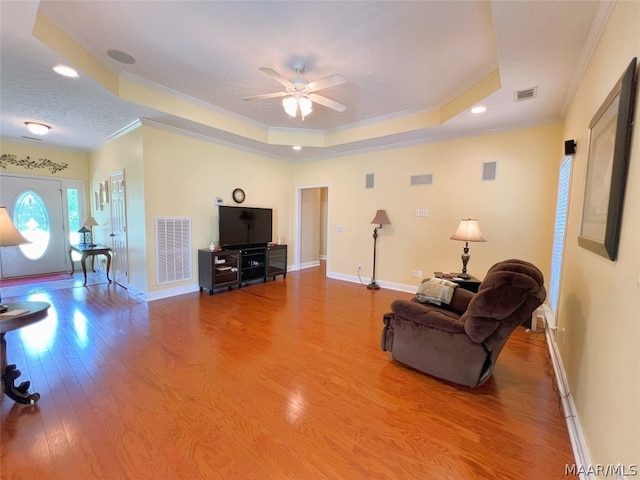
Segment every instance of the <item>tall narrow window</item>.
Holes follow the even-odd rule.
[[[554,235],[550,281],[549,304],[554,313],[554,318],[557,312],[558,305],[562,264],[565,237],[571,175],[572,156],[568,156],[562,163],[560,169]]]
[[[68,214],[69,236],[69,240],[71,244],[76,244],[80,243],[80,240],[78,231],[81,227],[80,222],[81,222],[80,215],[79,194],[79,190],[75,188],[67,188],[67,208]]]
[[[33,190],[25,190],[17,198],[13,213],[13,220],[21,234],[32,243],[18,246],[25,257],[31,260],[38,260],[44,256],[50,243],[50,218],[49,213],[45,204],[41,197]]]

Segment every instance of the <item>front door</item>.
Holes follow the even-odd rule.
[[[62,272],[67,270],[67,258],[62,197],[62,186],[60,180],[52,179],[4,175],[0,177],[0,203],[6,206],[9,215],[17,228],[31,243],[19,246],[3,247],[0,259],[3,277],[5,278]]]

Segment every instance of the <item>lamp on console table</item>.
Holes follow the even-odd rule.
[[[6,206],[0,205],[0,247],[17,246],[23,244],[32,243],[24,237],[17,229],[14,225],[7,211]],[[7,311],[7,306],[1,303],[1,294],[0,296],[0,313]]]
[[[373,235],[374,242],[373,257],[373,273],[371,283],[367,285],[367,289],[377,290],[381,288],[376,282],[375,276],[376,274],[376,256],[377,230],[382,228],[384,224],[385,225],[390,225],[390,222],[385,210],[377,210],[376,214],[374,218],[370,223],[378,225],[378,226],[374,228]]]
[[[454,240],[465,241],[465,245],[463,250],[462,259],[463,267],[460,276],[461,278],[468,279],[472,277],[467,272],[467,265],[470,258],[469,251],[469,242],[486,242],[486,240],[483,236],[479,228],[478,219],[462,219],[455,233],[450,238]]]
[[[97,221],[91,215],[83,222],[83,227],[80,231],[85,238],[82,243],[86,243],[89,247],[95,246],[93,240],[93,236],[92,227],[98,225]],[[87,233],[89,234],[87,240]]]

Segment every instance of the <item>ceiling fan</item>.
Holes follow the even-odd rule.
[[[305,67],[304,63],[297,61],[292,65],[297,74],[296,78],[289,80],[271,68],[265,67],[260,67],[260,70],[274,79],[285,87],[285,91],[264,94],[246,97],[242,98],[246,101],[260,100],[279,97],[284,97],[283,104],[286,113],[294,118],[299,109],[302,119],[312,111],[312,102],[317,103],[333,110],[340,112],[344,112],[347,107],[340,103],[315,93],[316,91],[345,83],[346,81],[345,77],[340,74],[336,74],[311,82],[304,80],[301,75]]]

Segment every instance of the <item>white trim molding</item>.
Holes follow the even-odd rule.
[[[575,472],[578,472],[580,480],[596,480],[597,478],[593,471],[591,459],[584,434],[581,427],[577,411],[570,391],[563,364],[555,339],[554,329],[550,328],[547,321],[545,328],[545,334],[554,371],[559,394],[561,398],[562,406],[574,456],[575,462]],[[545,307],[545,315],[547,318],[549,313]]]

